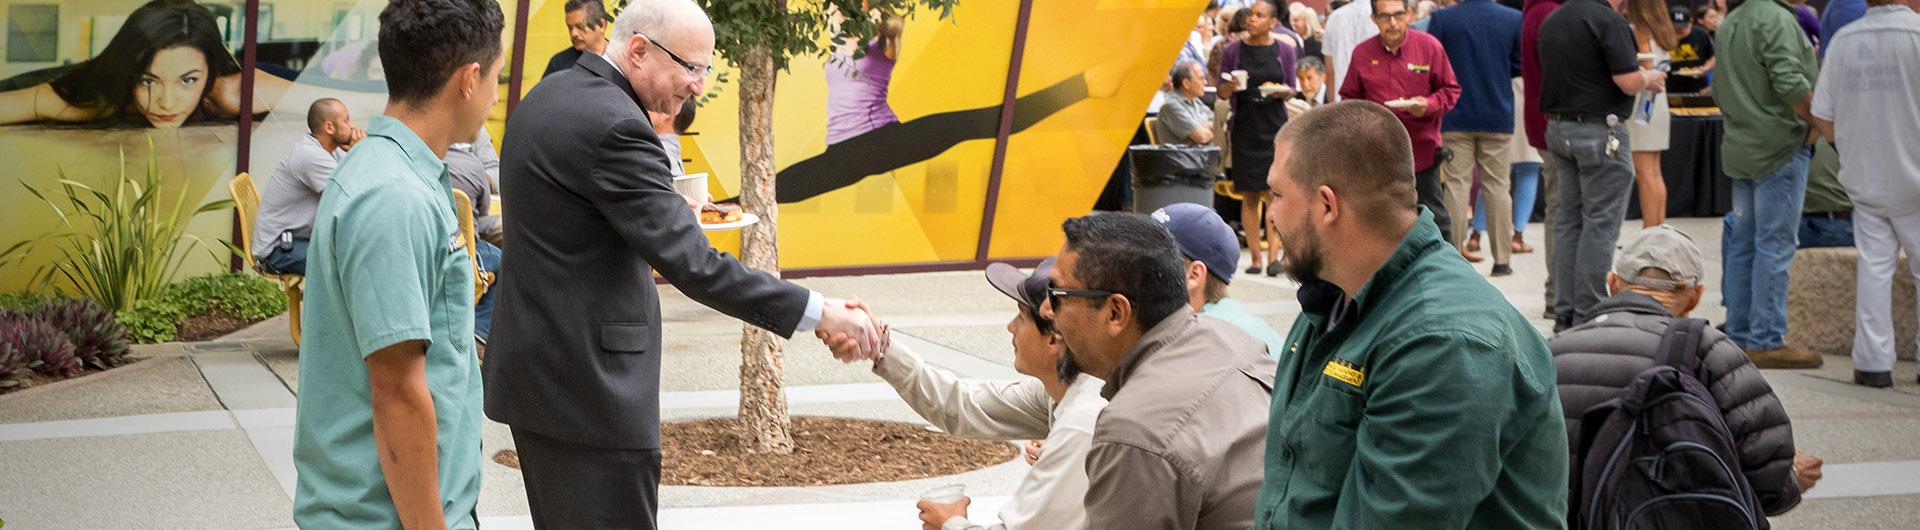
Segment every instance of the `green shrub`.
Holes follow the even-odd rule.
[[[188,316],[222,314],[245,321],[259,321],[287,311],[287,300],[278,284],[253,275],[238,273],[223,273],[193,277],[168,286],[159,297],[178,306]]]
[[[44,304],[34,311],[32,316],[66,333],[69,340],[74,346],[74,355],[84,365],[103,370],[126,363],[129,350],[129,338],[126,329],[116,321],[114,316],[91,301],[84,299],[66,299]]]
[[[30,292],[18,292],[14,293],[0,293],[0,310],[32,311],[51,300],[43,295]]]
[[[30,193],[46,204],[60,220],[63,231],[43,235],[33,244],[51,243],[57,253],[56,259],[34,275],[44,291],[57,279],[65,280],[78,294],[116,312],[130,309],[135,302],[157,295],[178,272],[195,247],[204,248],[213,257],[213,248],[186,231],[188,220],[201,213],[231,208],[232,200],[223,200],[189,209],[188,187],[182,186],[174,197],[164,199],[160,191],[161,180],[156,159],[150,154],[144,179],[135,179],[126,174],[123,151],[119,174],[100,189],[69,179],[63,170],[59,170],[59,196],[22,183]],[[28,253],[17,245],[0,254],[7,261]]]
[[[131,308],[119,311],[115,315],[116,319],[124,328],[133,342],[143,344],[166,342],[173,339],[179,325],[187,315],[176,303],[159,299],[148,299],[135,302]]]

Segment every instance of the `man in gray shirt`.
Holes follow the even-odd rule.
[[[261,189],[259,210],[252,239],[252,250],[262,270],[275,273],[305,274],[307,246],[320,198],[338,161],[352,145],[365,136],[365,131],[353,125],[347,107],[338,99],[324,98],[314,101],[309,107],[307,118],[310,134],[298,141],[291,152],[279,163]]]
[[[1198,62],[1181,62],[1173,71],[1172,83],[1174,87],[1174,97],[1168,97],[1159,109],[1153,132],[1159,144],[1207,144],[1213,142],[1213,110],[1199,99],[1205,93],[1206,79],[1204,70]]]

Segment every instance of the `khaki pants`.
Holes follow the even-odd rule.
[[[1510,264],[1513,219],[1510,179],[1509,149],[1512,135],[1503,133],[1446,132],[1442,135],[1444,146],[1455,154],[1442,170],[1445,193],[1445,208],[1449,211],[1451,226],[1451,244],[1462,250],[1470,233],[1469,225],[1474,211],[1471,201],[1474,166],[1478,166],[1482,175],[1480,199],[1485,202],[1483,210],[1489,217],[1487,224],[1489,235],[1486,246],[1492,250],[1495,264]]]

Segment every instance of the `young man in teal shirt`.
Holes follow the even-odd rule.
[[[1303,312],[1291,330],[1275,376],[1265,450],[1265,472],[1254,528],[1565,529],[1568,481],[1568,448],[1551,355],[1539,333],[1442,238],[1430,212],[1416,205],[1413,160],[1406,134],[1389,110],[1369,101],[1345,101],[1298,116],[1281,131],[1269,183],[1276,206],[1269,211],[1288,253],[1289,275],[1300,281]]]
[[[472,141],[496,100],[496,80],[503,63],[500,40],[504,17],[495,0],[395,0],[380,13],[379,53],[388,73],[389,105],[367,128],[367,138],[339,164],[319,204],[310,248],[300,367],[303,383],[298,401],[294,455],[298,477],[293,516],[303,528],[473,529],[480,484],[482,379],[474,352],[472,256],[459,232],[444,156],[451,143]]]

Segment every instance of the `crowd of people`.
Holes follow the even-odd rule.
[[[1020,382],[962,380],[891,340],[875,309],[753,271],[707,245],[687,197],[674,191],[673,131],[682,130],[715,62],[713,24],[692,0],[634,0],[609,24],[596,1],[567,3],[575,45],[521,103],[506,133],[520,141],[499,157],[481,126],[495,102],[504,18],[494,0],[395,0],[382,11],[379,45],[391,103],[361,129],[337,100],[314,101],[305,137],[267,183],[255,248],[265,269],[306,275],[307,291],[295,441],[295,522],[304,527],[477,528],[482,415],[510,426],[536,528],[656,528],[662,322],[654,271],[692,299],[779,337],[812,330],[842,362],[865,362],[926,420],[958,436],[1028,440],[1029,471],[992,528],[1604,528],[1759,520],[1792,509],[1820,477],[1821,460],[1795,450],[1791,420],[1758,369],[1809,364],[1783,342],[1786,269],[1800,232],[1834,229],[1803,214],[1816,139],[1831,153],[1845,213],[1861,255],[1856,381],[1886,387],[1892,362],[1891,275],[1900,249],[1920,266],[1920,20],[1912,0],[1870,0],[1855,19],[1829,24],[1824,69],[1790,0],[1703,6],[1688,25],[1659,0],[1531,0],[1523,6],[1359,0],[1328,13],[1261,0],[1208,9],[1177,59],[1154,133],[1164,141],[1225,146],[1254,273],[1296,280],[1302,313],[1282,335],[1228,296],[1242,246],[1225,218],[1208,206],[1177,204],[1146,214],[1098,212],[1064,221],[1064,247],[1029,273],[1001,263],[987,268],[987,283],[1015,301],[1011,332]],[[1737,188],[1723,239],[1724,332],[1687,317],[1706,296],[1705,260],[1688,235],[1659,222],[1659,190],[1640,168],[1657,162],[1668,69],[1674,78],[1702,78],[1727,115],[1726,166]],[[1551,342],[1475,269],[1479,228],[1492,229],[1493,275],[1510,274],[1537,189],[1547,195]],[[450,192],[488,198],[496,185],[511,217],[541,220],[491,232],[495,245],[462,246]],[[922,528],[978,528],[964,498],[918,504]],[[1655,480],[1716,502],[1628,512]],[[1637,181],[1651,219],[1618,248],[1626,200]],[[493,253],[499,281],[476,309],[471,256]],[[1674,466],[1613,465],[1622,457]]]

